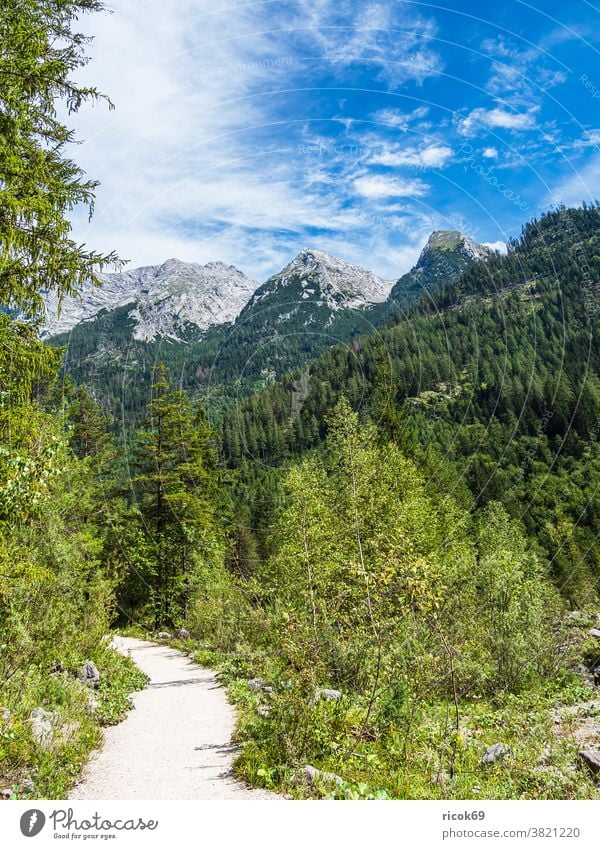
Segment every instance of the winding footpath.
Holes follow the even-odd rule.
[[[115,648],[131,658],[150,679],[147,688],[131,696],[134,707],[123,722],[105,730],[103,749],[92,757],[80,782],[70,794],[72,800],[109,800],[274,799],[280,798],[266,791],[250,789],[232,776],[232,764],[237,752],[231,739],[235,724],[235,713],[213,671],[196,665],[184,654],[169,647],[132,638],[116,637],[113,642]]]

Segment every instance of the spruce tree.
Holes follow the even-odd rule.
[[[117,262],[116,254],[101,254],[87,249],[72,239],[69,212],[82,203],[92,212],[97,181],[86,177],[82,169],[66,155],[66,150],[75,141],[74,132],[58,119],[56,107],[61,100],[72,114],[83,104],[103,97],[96,88],[77,84],[70,76],[87,62],[84,50],[89,39],[71,29],[81,13],[104,10],[103,4],[96,0],[4,0],[0,7],[0,210],[0,302],[34,317],[43,315],[42,289],[57,292],[59,296],[73,293],[105,265]]]
[[[151,553],[146,580],[150,591],[155,627],[171,625],[185,614],[191,589],[201,566],[210,564],[221,552],[220,534],[217,525],[214,508],[217,485],[217,470],[210,429],[203,413],[194,414],[187,396],[183,391],[170,388],[166,366],[159,364],[155,367],[152,396],[147,408],[147,417],[143,427],[138,433],[133,464],[133,487],[147,548]]]

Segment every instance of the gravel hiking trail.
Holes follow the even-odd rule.
[[[68,797],[74,800],[180,800],[279,799],[275,794],[249,788],[232,776],[232,764],[237,751],[231,739],[235,723],[235,713],[213,671],[196,665],[184,654],[167,646],[125,637],[114,637],[113,644],[118,651],[129,656],[150,679],[147,688],[131,696],[134,707],[123,722],[105,730],[103,748],[92,756],[81,780]]]

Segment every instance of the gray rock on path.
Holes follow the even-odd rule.
[[[37,707],[31,711],[28,721],[31,728],[31,733],[39,746],[44,749],[50,748],[52,744],[54,735],[54,725],[56,718],[56,714],[48,711],[41,707]]]
[[[577,753],[579,758],[595,776],[600,772],[600,751],[591,749],[581,750]]]
[[[78,673],[78,679],[88,686],[95,688],[98,688],[100,681],[100,672],[93,662],[86,660]]]
[[[156,638],[159,639],[169,640],[173,638],[171,634],[169,632],[161,631],[156,634]]]
[[[182,627],[183,628],[179,628],[176,632],[176,637],[180,639],[189,639],[191,635],[190,636],[190,632],[186,629]]]
[[[508,753],[509,751],[508,747],[501,743],[497,743],[487,748],[481,760],[481,765],[487,765],[495,763],[499,760],[503,759]]]

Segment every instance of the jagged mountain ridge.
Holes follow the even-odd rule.
[[[130,307],[127,314],[133,323],[132,338],[137,341],[150,342],[157,338],[181,341],[198,340],[208,329],[246,319],[257,309],[269,311],[268,326],[300,318],[302,324],[332,326],[339,311],[374,309],[379,317],[388,313],[385,303],[404,305],[433,284],[442,284],[456,277],[471,263],[488,255],[489,251],[457,231],[437,231],[430,236],[415,267],[396,282],[385,280],[370,271],[318,250],[304,248],[280,271],[260,286],[236,267],[217,261],[203,265],[171,259],[157,266],[147,266],[122,272],[99,275],[102,286],[87,285],[78,297],[64,298],[59,311],[56,297],[52,293],[46,297],[47,319],[42,336],[48,338],[69,332],[79,324],[92,321],[101,314]]]
[[[211,262],[203,265],[170,259],[158,266],[147,266],[122,272],[98,275],[102,282],[101,286],[87,285],[78,297],[64,298],[59,314],[56,298],[53,294],[46,298],[47,319],[44,330],[44,337],[51,337],[71,330],[80,323],[90,321],[103,311],[112,311],[131,305],[129,316],[134,324],[133,336],[135,340],[148,342],[160,337],[176,340],[184,339],[190,326],[202,332],[213,326],[233,322],[256,289],[257,283],[235,267],[221,262]]]
[[[160,358],[180,380],[180,385],[205,403],[218,418],[231,404],[287,372],[302,366],[336,345],[364,335],[394,319],[429,285],[438,289],[456,280],[462,269],[473,263],[480,252],[462,237],[438,232],[431,237],[412,273],[418,282],[403,293],[400,279],[396,284],[320,251],[304,248],[279,272],[239,301],[226,317],[228,321],[210,325],[210,320],[218,321],[222,314],[212,314],[201,329],[202,314],[196,318],[197,324],[190,323],[191,310],[173,317],[170,311],[177,298],[176,292],[154,302],[145,294],[141,306],[135,302],[138,290],[135,270],[133,298],[124,291],[123,281],[117,293],[128,302],[120,307],[114,294],[112,305],[93,304],[98,311],[89,319],[75,324],[69,331],[52,337],[50,343],[68,347],[63,366],[76,383],[87,383],[115,416],[133,421],[141,416],[147,400],[153,365]],[[158,270],[145,269],[142,276],[154,279]]]

